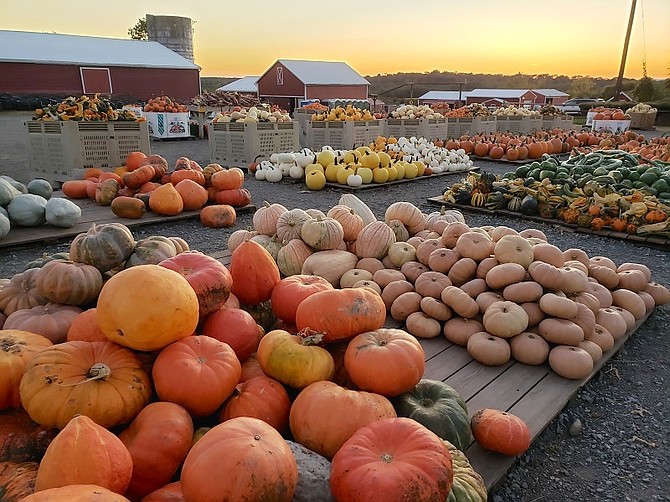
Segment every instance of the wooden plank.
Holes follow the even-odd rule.
[[[635,326],[623,337],[616,341],[613,349],[604,354],[603,358],[595,365],[593,370],[584,380],[571,380],[563,378],[548,369],[546,375],[513,405],[505,410],[520,417],[529,425],[532,442],[563,409],[580,388],[584,386],[623,345],[627,340],[648,318],[650,313],[636,322]],[[487,489],[491,490],[499,484],[515,461],[517,457],[510,457],[486,451],[476,444],[472,444],[466,453],[474,468],[484,479]],[[504,387],[500,385],[502,380],[485,392],[504,392]]]
[[[469,172],[481,169],[477,166],[474,166],[468,170],[449,172],[445,172],[434,174],[427,176],[418,176],[414,178],[404,178],[400,180],[388,181],[384,183],[376,183],[364,184],[357,187],[335,183],[327,182],[325,186],[331,188],[354,191],[374,189],[383,188],[392,185],[400,184],[417,181],[430,179],[443,176],[456,175],[465,175]]]
[[[449,348],[439,353],[427,361],[426,369],[424,374],[424,378],[446,381],[452,375],[472,362],[472,358],[463,347],[452,344]],[[457,388],[451,384],[453,388]],[[461,389],[457,389],[460,393]]]
[[[430,360],[434,356],[450,347],[452,343],[448,341],[445,337],[440,335],[436,337],[427,339],[420,339],[420,343],[424,349],[426,361]]]
[[[122,223],[130,228],[157,223],[165,223],[182,220],[199,218],[200,211],[186,211],[174,216],[165,216],[152,212],[147,212],[139,219],[120,218],[113,214],[109,206],[100,206],[89,199],[78,199],[72,201],[82,209],[82,217],[77,224],[69,228],[62,228],[47,224],[36,227],[13,227],[7,236],[0,240],[0,249],[32,243],[63,240],[71,238],[88,230],[93,223],[99,224],[115,222]],[[234,209],[239,213],[255,211],[255,205],[248,205]],[[62,192],[57,192],[54,197],[63,197]]]
[[[470,358],[470,361],[459,370],[444,380],[456,390],[457,390],[466,402],[488,385],[495,381],[501,374],[514,364],[513,359],[503,365],[497,366],[486,366]],[[469,356],[464,348],[461,348],[464,353]]]

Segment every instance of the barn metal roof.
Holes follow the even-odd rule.
[[[217,88],[217,91],[228,92],[254,93],[258,93],[258,89],[257,80],[260,78],[257,76],[246,76]]]
[[[504,99],[515,98],[520,98],[524,94],[530,91],[533,92],[529,89],[474,89],[468,93],[468,97],[485,98],[500,98]]]
[[[343,62],[319,61],[299,60],[281,59],[277,61],[284,66],[300,80],[304,85],[369,85],[370,83],[347,64]]]
[[[424,94],[417,99],[422,100],[434,100],[453,101],[457,101],[459,98],[459,91],[429,91]],[[470,91],[462,91],[460,94],[460,99],[465,99],[468,95]]]
[[[5,62],[96,66],[124,66],[154,68],[189,69],[200,69],[200,67],[177,53],[157,42],[107,38],[74,35],[0,30],[0,62]]]
[[[532,89],[534,93],[540,94],[544,96],[551,97],[555,97],[568,96],[570,95],[566,93],[555,89]]]

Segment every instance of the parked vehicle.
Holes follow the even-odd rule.
[[[556,105],[557,108],[566,114],[577,115],[582,113],[581,105],[590,104],[594,105],[605,101],[600,98],[574,98],[566,101],[562,104]],[[585,114],[585,110],[583,113]]]

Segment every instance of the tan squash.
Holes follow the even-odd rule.
[[[397,270],[389,269],[384,269],[374,272],[373,279],[383,290],[390,282],[398,281],[405,281],[406,279],[405,275],[401,271]]]
[[[562,271],[562,269],[546,263],[538,261],[533,261],[528,268],[528,271],[533,280],[541,285],[545,289],[549,291],[561,291],[563,286],[564,278]]]
[[[423,241],[416,249],[416,260],[425,265],[429,266],[429,258],[432,252],[438,249],[446,249],[440,238],[431,238]]]
[[[426,216],[413,203],[401,201],[399,202],[394,202],[386,209],[384,217],[385,221],[398,220],[402,222],[407,228],[410,234],[413,235],[426,228]]]
[[[277,265],[281,273],[285,276],[298,275],[302,273],[305,261],[315,252],[309,246],[299,239],[293,239],[278,249],[276,259]]]
[[[655,282],[649,282],[645,288],[644,291],[650,294],[653,298],[657,306],[663,305],[670,302],[670,290],[664,286]]]
[[[633,291],[630,291],[626,289],[618,289],[612,292],[613,305],[620,307],[632,313],[636,320],[642,319],[646,314],[646,307],[641,297]]]
[[[529,327],[536,327],[546,317],[544,313],[539,306],[538,302],[525,302],[520,305],[524,310],[528,316],[529,320]]]
[[[392,220],[386,223],[392,230],[395,235],[397,242],[410,242],[410,236],[409,232],[405,226],[401,221],[397,220]],[[415,241],[421,242],[425,239],[417,236],[413,236],[416,238],[412,238],[412,245],[415,246]]]
[[[429,256],[428,261],[428,265],[431,270],[447,274],[452,267],[461,257],[457,252],[451,249],[443,248],[437,248]]]
[[[619,280],[618,287],[635,292],[643,291],[646,287],[648,281],[643,271],[639,270],[631,270],[618,271]]]
[[[412,245],[405,242],[395,242],[389,247],[388,256],[392,264],[397,268],[399,268],[407,262],[414,261],[417,257],[417,251]]]
[[[627,263],[623,263],[617,267],[617,272],[621,273],[628,270],[637,270],[642,272],[645,277],[647,282],[651,282],[652,278],[652,274],[650,269],[644,264],[625,262]]]
[[[363,219],[352,209],[344,205],[335,205],[328,211],[327,216],[336,220],[341,224],[344,232],[344,240],[348,242],[356,240],[359,233],[364,226]]]
[[[477,296],[475,299],[477,304],[478,304],[480,313],[483,314],[494,302],[504,301],[504,299],[499,293],[492,291],[485,291]]]
[[[476,278],[471,280],[460,286],[461,289],[468,294],[471,298],[475,299],[482,293],[488,291],[489,288],[484,279]]]
[[[479,312],[479,306],[476,301],[469,296],[466,292],[455,286],[448,286],[442,291],[440,299],[457,314],[462,317],[469,318],[475,317]]]
[[[454,286],[460,286],[473,279],[476,277],[477,267],[477,262],[473,259],[468,257],[464,257],[460,259],[452,266],[447,275]]]
[[[589,256],[585,251],[578,248],[571,248],[564,251],[563,254],[565,262],[573,260],[579,261],[587,267],[589,266]]]
[[[533,365],[538,365],[542,364],[547,360],[550,350],[549,344],[540,336],[534,333],[525,331],[515,336],[509,340],[511,350],[511,354],[514,359],[524,364]]]
[[[485,311],[483,315],[483,323],[486,331],[493,335],[503,338],[510,338],[524,331],[528,326],[528,316],[524,310],[520,306],[513,302],[505,301],[499,301],[491,304]]]
[[[257,209],[253,216],[252,221],[254,229],[260,234],[272,236],[277,233],[277,223],[280,216],[289,210],[281,204],[276,203],[270,204],[269,202],[265,201],[262,206]]]
[[[633,314],[629,311],[623,308],[618,306],[612,305],[610,308],[620,314],[624,319],[626,323],[627,329],[628,331],[632,330],[635,325],[636,320]]]
[[[598,265],[591,265],[589,268],[589,275],[597,280],[598,283],[604,286],[609,289],[613,289],[617,287],[619,283],[620,277],[616,271],[609,267]]]
[[[383,222],[375,221],[365,226],[358,234],[356,248],[356,253],[359,258],[363,258],[370,257],[380,259],[386,256],[390,247],[396,240],[395,235],[390,227]]]
[[[649,313],[654,309],[655,305],[655,301],[653,297],[648,293],[644,291],[639,291],[637,293],[643,301],[645,305],[646,311],[646,313]]]
[[[540,261],[551,264],[556,267],[562,267],[565,263],[565,259],[562,251],[558,247],[548,243],[544,242],[532,247],[533,253],[533,261]]]
[[[493,242],[487,234],[475,231],[468,231],[461,235],[458,239],[454,248],[462,257],[473,259],[475,261],[480,261],[490,256],[493,251]]]
[[[468,340],[466,348],[471,357],[477,361],[488,366],[499,366],[509,362],[511,355],[511,351],[509,343],[503,338],[498,337],[484,331],[473,334]]]
[[[301,237],[304,242],[315,250],[328,250],[337,249],[344,239],[344,232],[341,224],[333,218],[324,218],[310,219],[304,222],[301,228]]]
[[[427,266],[415,261],[410,261],[403,264],[400,270],[405,276],[408,281],[414,284],[416,280],[420,275],[429,270]]]
[[[412,312],[406,319],[405,324],[406,328],[409,333],[420,339],[423,338],[434,338],[440,335],[443,330],[439,321],[433,318],[422,311]]]
[[[398,280],[388,283],[382,290],[381,296],[386,306],[387,310],[391,310],[390,309],[396,299],[402,294],[414,291],[414,286],[409,282],[403,279],[404,280]]]
[[[356,282],[363,280],[371,281],[373,278],[373,274],[365,270],[359,269],[354,268],[344,273],[340,279],[340,288],[349,288],[353,287]]]
[[[577,303],[577,315],[570,320],[581,327],[583,332],[585,336],[591,333],[595,329],[596,321],[596,316],[586,305]]]
[[[521,265],[525,270],[533,262],[534,256],[533,248],[526,238],[517,235],[505,235],[496,242],[494,248],[494,257],[501,263],[513,263]]]
[[[502,291],[502,295],[505,300],[514,302],[519,304],[529,302],[534,302],[539,300],[543,294],[543,287],[538,283],[534,281],[520,281],[520,282],[506,286]]]
[[[591,294],[597,298],[600,306],[600,308],[606,308],[612,306],[612,298],[611,291],[607,288],[599,283],[595,282],[589,282],[585,291]]]
[[[489,233],[493,241],[497,243],[499,240],[505,236],[510,235],[518,236],[519,232],[512,228],[503,225],[499,225],[501,226],[494,227]]]
[[[360,280],[355,283],[354,283],[352,287],[355,288],[360,288],[365,287],[374,290],[377,294],[381,296],[382,292],[382,290],[379,285],[374,282],[375,281],[367,280]]]
[[[526,269],[520,264],[513,262],[508,262],[497,265],[490,269],[485,278],[487,284],[491,289],[496,290],[504,289],[507,285],[515,284],[523,281],[526,276]]]
[[[609,308],[601,308],[596,315],[596,323],[604,328],[616,340],[617,340],[625,335],[628,329],[626,321],[619,312],[612,308],[608,307]]]
[[[577,303],[570,298],[553,293],[545,293],[539,300],[540,307],[546,315],[564,319],[572,319],[578,315],[578,308]]]
[[[599,324],[597,324],[594,330],[590,335],[585,335],[584,339],[596,343],[600,347],[603,352],[605,352],[612,349],[614,345],[615,341],[613,337],[607,329]]]
[[[589,259],[588,267],[595,266],[604,266],[614,271],[617,271],[617,267],[613,260],[608,257],[604,256],[594,256]]]
[[[594,342],[585,339],[577,346],[583,349],[588,352],[591,357],[593,361],[594,365],[598,363],[602,357],[603,352],[599,345]]]
[[[570,295],[569,294],[569,298],[573,300],[574,302],[583,304],[587,306],[594,314],[598,314],[597,313],[600,307],[600,302],[597,297],[590,293],[585,291]]]
[[[410,314],[420,311],[420,303],[422,298],[421,295],[415,292],[405,292],[398,296],[392,303],[390,308],[390,312],[393,319],[400,322],[406,320]]]
[[[559,290],[569,294],[584,291],[587,289],[588,281],[588,276],[581,270],[577,268],[568,266],[565,266],[559,269],[562,273],[563,282]]]
[[[550,318],[546,318],[539,323],[539,334],[548,342],[555,344],[577,346],[584,338],[584,333],[581,327],[575,323],[566,319]]]
[[[381,261],[375,258],[364,258],[360,259],[356,265],[356,268],[366,270],[374,274],[378,271],[385,270],[385,267]]]
[[[301,232],[303,224],[311,218],[308,213],[301,209],[297,208],[281,213],[277,219],[276,226],[276,234],[281,242],[287,242],[296,239],[301,239]],[[268,228],[270,225],[268,222]]]
[[[593,370],[593,360],[590,354],[582,348],[574,346],[558,345],[551,350],[549,356],[549,363],[553,371],[565,378],[581,380],[587,377]]]
[[[450,222],[447,226],[443,231],[441,237],[442,241],[446,248],[451,249],[455,248],[457,242],[459,237],[463,234],[470,231],[470,227],[466,224],[462,222]]]
[[[343,274],[354,267],[358,261],[358,257],[354,254],[346,251],[338,250],[328,250],[314,253],[306,258],[300,274],[317,275],[322,277],[329,281],[336,288]]]
[[[431,297],[439,299],[444,288],[452,285],[452,284],[448,277],[440,272],[426,271],[419,276],[414,283],[414,287],[417,293],[418,293],[423,297]]]
[[[539,239],[546,242],[547,238],[545,234],[541,230],[533,228],[529,228],[523,230],[519,232],[519,235],[525,238],[534,238]]]
[[[430,317],[438,321],[447,321],[452,318],[452,313],[451,309],[438,299],[430,297],[423,297],[420,303],[420,309]]]
[[[453,317],[445,322],[443,329],[444,336],[450,341],[458,345],[466,346],[469,339],[473,334],[484,331],[483,325],[479,320],[460,317]]]
[[[478,263],[476,273],[477,278],[485,279],[489,271],[496,266],[500,264],[495,257],[491,256],[491,257],[486,258]]]

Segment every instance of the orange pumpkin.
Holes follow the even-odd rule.
[[[63,183],[61,187],[63,194],[72,199],[83,199],[88,197],[88,193],[87,190],[90,185],[96,186],[97,182],[90,181],[88,178],[84,180],[68,180]]]
[[[529,428],[522,419],[510,413],[493,409],[481,409],[471,417],[471,427],[474,438],[483,448],[510,456],[522,455],[528,448],[531,440]]]
[[[319,276],[303,275],[293,275],[283,279],[274,287],[271,297],[271,303],[273,311],[278,318],[291,324],[295,324],[297,308],[302,301],[313,294],[322,291],[333,289],[332,285],[326,280]]]
[[[71,341],[52,346],[36,354],[27,366],[19,388],[21,402],[33,420],[41,425],[63,428],[71,418],[79,414],[85,414],[104,427],[110,427],[130,421],[148,402],[151,392],[151,384],[138,359],[132,352],[109,341],[101,342]]]
[[[296,460],[287,443],[275,429],[263,421],[249,417],[237,417],[217,425],[208,431],[198,440],[190,451],[183,465],[181,476],[181,484],[185,500],[265,500],[279,502],[291,502],[298,482],[298,472]],[[225,473],[225,475],[213,475],[213,473]]]
[[[238,384],[232,395],[225,403],[219,416],[220,421],[226,421],[241,416],[257,418],[266,422],[282,434],[288,428],[289,414],[291,403],[289,396],[285,388],[278,381],[266,376],[256,376]]]
[[[80,313],[72,322],[66,336],[66,341],[75,341],[77,340],[90,342],[97,341],[107,341],[106,337],[99,327],[97,321],[97,317],[96,308],[92,308]]]
[[[210,181],[212,186],[218,190],[238,189],[242,187],[244,180],[244,173],[240,168],[234,167],[232,168],[218,171],[211,175]]]
[[[296,325],[299,331],[308,328],[324,334],[324,342],[329,343],[350,339],[361,333],[378,329],[382,327],[386,318],[386,306],[380,295],[368,288],[349,288],[351,289],[321,291],[310,296],[300,303],[296,312]]]
[[[260,340],[264,333],[263,328],[257,324],[253,316],[246,311],[226,304],[225,306],[207,315],[202,325],[201,334],[214,338],[229,345],[233,350],[240,361],[244,361],[253,353],[257,350]]]
[[[135,170],[125,173],[122,178],[123,184],[127,187],[136,189],[141,187],[144,184],[151,181],[156,176],[156,172],[153,166],[149,165],[144,165]]]
[[[180,405],[168,402],[154,402],[145,407],[127,428],[119,433],[119,438],[129,451],[133,464],[132,478],[125,494],[133,500],[138,500],[169,483],[184,460],[192,445],[193,422],[187,411]]]
[[[211,337],[205,336],[192,336],[177,341],[162,350],[153,365],[152,374],[156,392],[161,400],[181,404],[192,416],[201,417],[214,413],[232,393],[239,380],[241,373],[241,365],[235,353],[229,345]],[[173,368],[181,368],[177,373]]]
[[[453,481],[453,472],[452,457],[446,444],[434,433],[413,419],[401,417],[382,419],[360,429],[347,440],[334,457],[331,466],[330,486],[336,500],[376,500],[393,501],[410,500],[414,501],[447,500]]]
[[[137,198],[129,196],[118,196],[111,201],[111,209],[114,215],[121,218],[139,219],[145,212],[145,206],[144,202]]]
[[[199,305],[197,295],[186,279],[179,273],[161,266],[148,264],[133,266],[114,275],[105,283],[98,298],[97,309],[97,317],[100,328],[108,338],[122,345],[138,350],[152,351],[160,349],[177,340],[193,334],[198,323],[199,315]]]
[[[40,335],[25,331],[6,329],[8,330],[0,330],[0,410],[8,408],[17,408],[20,404],[19,385],[27,364],[34,355],[53,344],[49,339]]]
[[[231,206],[226,204],[217,204],[211,205],[202,208],[200,212],[200,220],[203,225],[212,228],[227,228],[232,226],[235,224],[237,216],[235,209]]]
[[[124,493],[131,479],[133,464],[129,451],[117,436],[84,415],[78,415],[71,419],[49,445],[39,466],[35,485],[36,491],[78,484],[94,484],[108,489],[116,493]]]
[[[181,169],[173,172],[169,175],[171,184],[175,185],[175,186],[184,180],[191,180],[199,185],[204,187],[205,183],[205,179],[204,174],[200,171],[195,170],[191,169]]]
[[[396,412],[388,399],[378,394],[347,389],[329,381],[321,381],[314,383],[303,389],[294,401],[290,411],[290,429],[295,439],[308,448],[328,458],[332,458],[345,442],[359,429],[375,421],[385,418],[396,417]]]
[[[233,293],[243,304],[254,305],[270,299],[274,287],[280,280],[280,274],[276,263],[268,251],[256,242],[248,241],[241,244],[234,250],[231,256],[230,270],[233,280]]]
[[[100,486],[91,484],[75,484],[39,491],[20,500],[23,502],[52,502],[57,501],[80,502],[89,502],[93,501],[100,502],[131,502],[125,497]]]
[[[184,203],[180,194],[170,182],[159,187],[152,191],[149,199],[149,203],[151,210],[159,214],[169,216],[177,215],[183,211],[184,207]]]
[[[182,198],[184,210],[197,210],[202,208],[207,203],[208,199],[207,190],[202,185],[191,179],[186,178],[176,183],[175,188]]]
[[[180,481],[176,481],[168,484],[152,492],[143,498],[142,498],[141,502],[184,502],[184,499]]]
[[[416,338],[405,331],[398,329],[386,329],[382,328],[357,335],[348,344],[344,358],[344,365],[351,379],[359,389],[392,397],[408,391],[414,387],[422,377],[425,367],[425,352]]]

